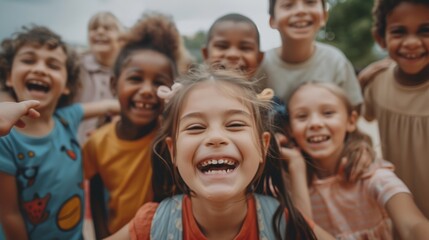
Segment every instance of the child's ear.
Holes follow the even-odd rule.
[[[269,24],[272,29],[276,29],[277,27],[276,21],[275,21],[274,17],[270,16],[269,20]]]
[[[7,72],[6,81],[5,83],[7,87],[12,87],[10,88],[14,87],[12,85],[11,75],[12,74],[8,73]]]
[[[167,137],[165,140],[165,142],[167,145],[168,150],[170,154],[170,156],[174,165],[175,165],[174,151],[174,147],[172,138],[171,137]]]
[[[347,124],[346,130],[348,131],[346,132],[352,132],[356,130],[357,129],[357,125],[358,113],[356,111],[352,111],[352,112],[349,117]]]
[[[113,96],[117,96],[117,88],[116,90],[117,80],[114,76],[111,76],[110,79],[110,89],[113,95]]]
[[[321,27],[325,27],[329,17],[329,12],[326,10],[324,10],[324,14],[323,15],[324,17],[321,22]]]
[[[267,155],[270,144],[271,134],[268,132],[263,132],[262,136],[261,136],[262,138],[262,142],[264,151],[263,155],[265,160],[266,155]],[[264,159],[261,159],[261,163],[263,160]]]
[[[203,57],[203,60],[206,61],[208,60],[208,51],[207,47],[202,47],[201,49],[201,53]]]
[[[70,90],[66,85],[65,89],[64,89],[62,94],[65,95],[69,95],[70,94]]]
[[[374,38],[377,43],[378,43],[381,48],[385,49],[386,47],[386,43],[385,38],[379,35],[376,31],[372,31],[373,38]]]
[[[264,56],[264,52],[259,51],[258,54],[258,65],[260,65],[263,60]]]

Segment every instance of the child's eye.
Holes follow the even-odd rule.
[[[423,27],[419,29],[419,33],[423,35],[424,36],[428,36],[429,34],[429,26],[423,26]]]
[[[51,63],[47,65],[52,69],[57,70],[61,69],[61,66],[59,64]]]
[[[248,125],[244,122],[240,121],[234,121],[229,123],[228,123],[226,127],[231,130],[240,130]]]
[[[335,111],[331,110],[325,110],[323,113],[324,116],[333,116],[331,115],[335,114]]]
[[[143,79],[139,76],[130,76],[126,79],[132,82],[139,82]]]
[[[185,131],[192,133],[197,133],[201,132],[205,129],[204,125],[200,124],[192,124],[188,126],[185,129]]]
[[[399,37],[405,34],[407,32],[404,29],[400,28],[394,28],[396,29],[391,29],[390,31],[390,35],[394,37]]]
[[[22,57],[21,62],[27,64],[31,64],[35,62],[35,60],[31,58],[23,58]]]
[[[230,46],[228,44],[224,43],[217,43],[213,45],[215,46],[214,47],[218,48],[219,49],[226,49]]]

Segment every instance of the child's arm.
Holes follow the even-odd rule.
[[[283,159],[287,162],[289,171],[290,179],[290,185],[291,197],[294,204],[301,212],[302,214],[311,219],[312,219],[311,201],[310,200],[307,181],[306,166],[305,160],[300,152],[298,148],[293,148],[283,147],[287,141],[286,136],[280,133],[276,133],[276,139],[280,149],[280,153]]]
[[[429,233],[429,222],[417,207],[414,202],[411,195],[407,193],[397,193],[387,201],[386,205],[386,209],[388,213],[394,224],[396,230],[399,232],[401,239],[408,239],[419,240],[428,239]]]
[[[41,102],[34,100],[23,101],[18,103],[16,102],[0,102],[0,137],[8,134],[13,126],[21,127],[25,127],[24,122],[19,118],[26,116],[33,118],[39,117],[41,115],[34,108],[38,106]]]
[[[120,110],[120,106],[118,100],[112,99],[106,99],[104,100],[86,103],[82,103],[83,111],[84,112],[83,117],[85,119],[93,117],[95,117],[107,114],[118,114]]]
[[[99,174],[97,174],[90,179],[90,207],[94,225],[96,239],[101,239],[109,236],[110,234],[107,225],[106,206],[104,198],[104,186]]]
[[[120,230],[109,237],[107,238],[104,239],[106,240],[127,240],[131,239],[130,233],[129,230],[129,224],[126,224],[125,226],[120,229]]]
[[[5,233],[6,239],[28,239],[27,233],[24,221],[21,214],[19,207],[18,193],[16,184],[16,180],[14,176],[10,175],[0,172],[0,222],[2,225]]]
[[[363,69],[358,75],[358,79],[361,86],[362,90],[363,91],[367,85],[371,82],[378,73],[386,69],[392,63],[392,59],[391,59],[387,57],[383,59],[376,62],[372,63]]]

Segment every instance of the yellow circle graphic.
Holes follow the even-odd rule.
[[[69,199],[61,206],[60,210],[57,215],[57,224],[60,229],[64,231],[70,230],[77,226],[82,218],[82,202],[79,196],[75,195]]]

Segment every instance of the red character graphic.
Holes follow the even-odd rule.
[[[47,219],[49,215],[49,211],[45,211],[51,196],[49,192],[45,197],[41,198],[39,197],[37,193],[33,196],[33,200],[26,202],[23,203],[23,207],[29,220],[34,226],[43,222]]]

